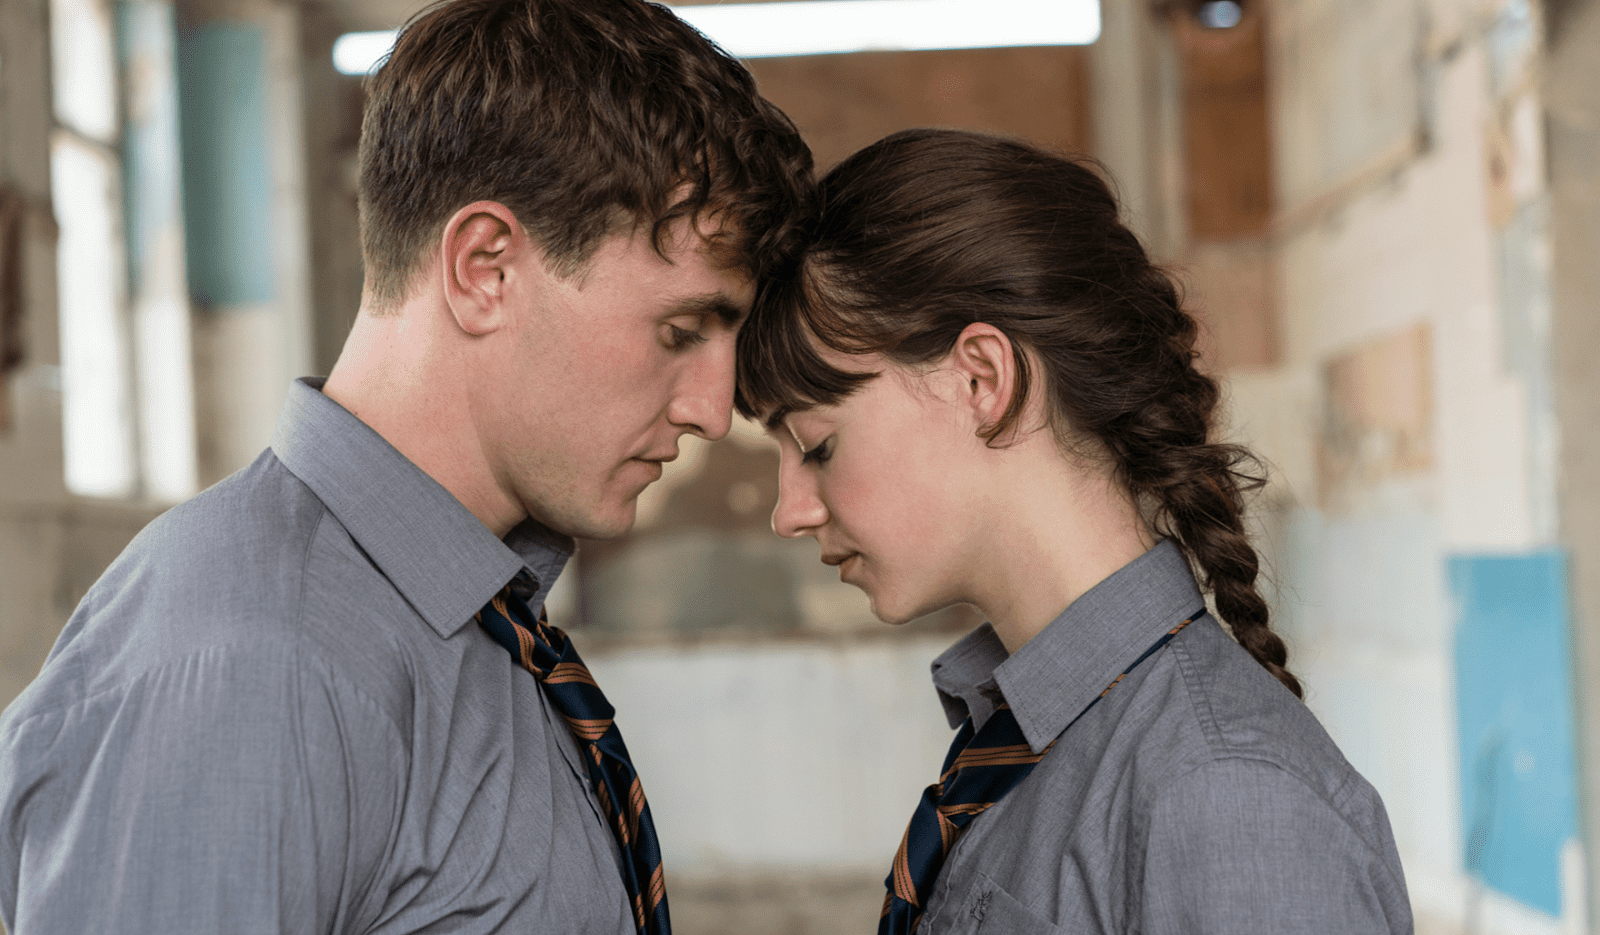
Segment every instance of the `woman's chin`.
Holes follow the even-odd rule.
[[[896,626],[906,623],[922,615],[920,611],[902,603],[898,603],[890,596],[882,596],[862,587],[868,598],[872,613],[883,623]]]

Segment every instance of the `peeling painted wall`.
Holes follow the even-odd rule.
[[[1576,837],[1577,778],[1566,566],[1556,533],[1557,486],[1548,307],[1549,232],[1539,127],[1537,10],[1518,0],[1435,0],[1356,5],[1287,0],[1273,6],[1275,151],[1283,196],[1275,240],[1284,357],[1277,369],[1229,374],[1235,432],[1259,447],[1278,469],[1260,516],[1271,542],[1278,614],[1291,641],[1291,666],[1305,675],[1309,702],[1351,760],[1384,794],[1422,931],[1527,932],[1583,931],[1583,856]]]

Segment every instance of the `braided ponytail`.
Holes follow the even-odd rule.
[[[772,279],[739,338],[740,368],[735,403],[746,416],[834,403],[870,376],[833,368],[816,353],[808,334],[844,353],[881,353],[907,366],[936,360],[948,352],[964,328],[975,321],[990,323],[1011,337],[1018,359],[1017,392],[1006,414],[982,434],[995,445],[1020,418],[1032,383],[1042,383],[1053,427],[1064,446],[1104,454],[1156,532],[1179,546],[1239,644],[1299,698],[1301,684],[1286,668],[1286,644],[1269,626],[1269,608],[1256,586],[1260,562],[1244,528],[1244,494],[1264,484],[1257,461],[1246,449],[1210,439],[1220,394],[1217,383],[1194,367],[1198,326],[1182,305],[1173,280],[1153,266],[1138,239],[1120,222],[1118,205],[1102,178],[1087,165],[1019,142],[960,130],[904,130],[864,149],[834,168],[820,185],[823,210],[800,266]]]
[[[1299,698],[1304,696],[1299,680],[1285,668],[1287,651],[1284,641],[1270,628],[1268,605],[1256,586],[1260,561],[1244,530],[1242,494],[1262,483],[1260,478],[1240,473],[1234,464],[1251,456],[1234,446],[1213,444],[1193,453],[1192,464],[1193,476],[1163,491],[1158,523],[1164,534],[1175,540],[1197,568],[1202,586],[1212,592],[1218,615],[1228,624],[1235,638],[1255,659]]]
[[[1261,563],[1244,527],[1245,495],[1266,484],[1258,459],[1245,447],[1211,441],[1214,417],[1221,396],[1216,381],[1194,367],[1198,329],[1193,317],[1183,311],[1172,281],[1151,266],[1144,275],[1151,311],[1145,317],[1147,339],[1164,330],[1165,340],[1150,340],[1152,352],[1145,364],[1154,393],[1123,413],[1117,424],[1099,424],[1098,436],[1112,453],[1119,473],[1138,502],[1149,504],[1151,528],[1160,536],[1171,539],[1194,566],[1201,587],[1211,593],[1217,613],[1243,648],[1297,697],[1304,697],[1300,681],[1286,669],[1287,646],[1270,627],[1270,608],[1256,586]]]
[[[1217,615],[1228,624],[1236,640],[1265,668],[1299,698],[1304,696],[1299,680],[1286,669],[1287,649],[1283,639],[1269,627],[1269,607],[1257,587],[1260,562],[1244,528],[1244,495],[1264,484],[1264,478],[1248,469],[1259,466],[1252,454],[1239,446],[1209,442],[1169,449],[1151,456],[1152,464],[1129,464],[1124,469],[1128,477],[1161,478],[1156,482],[1130,482],[1142,501],[1152,504],[1151,526],[1158,535],[1171,539],[1194,565],[1201,586],[1212,594]]]

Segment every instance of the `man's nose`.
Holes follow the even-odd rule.
[[[708,349],[702,360],[686,372],[668,410],[668,420],[689,432],[712,441],[723,438],[730,431],[734,385],[734,363],[733,344],[731,340]]]

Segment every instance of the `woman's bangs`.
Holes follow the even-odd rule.
[[[819,308],[812,291],[802,281],[773,282],[759,295],[751,315],[739,333],[735,405],[740,414],[773,427],[789,413],[838,402],[876,374],[841,370],[824,360],[818,350],[816,334],[839,335],[845,322]]]

